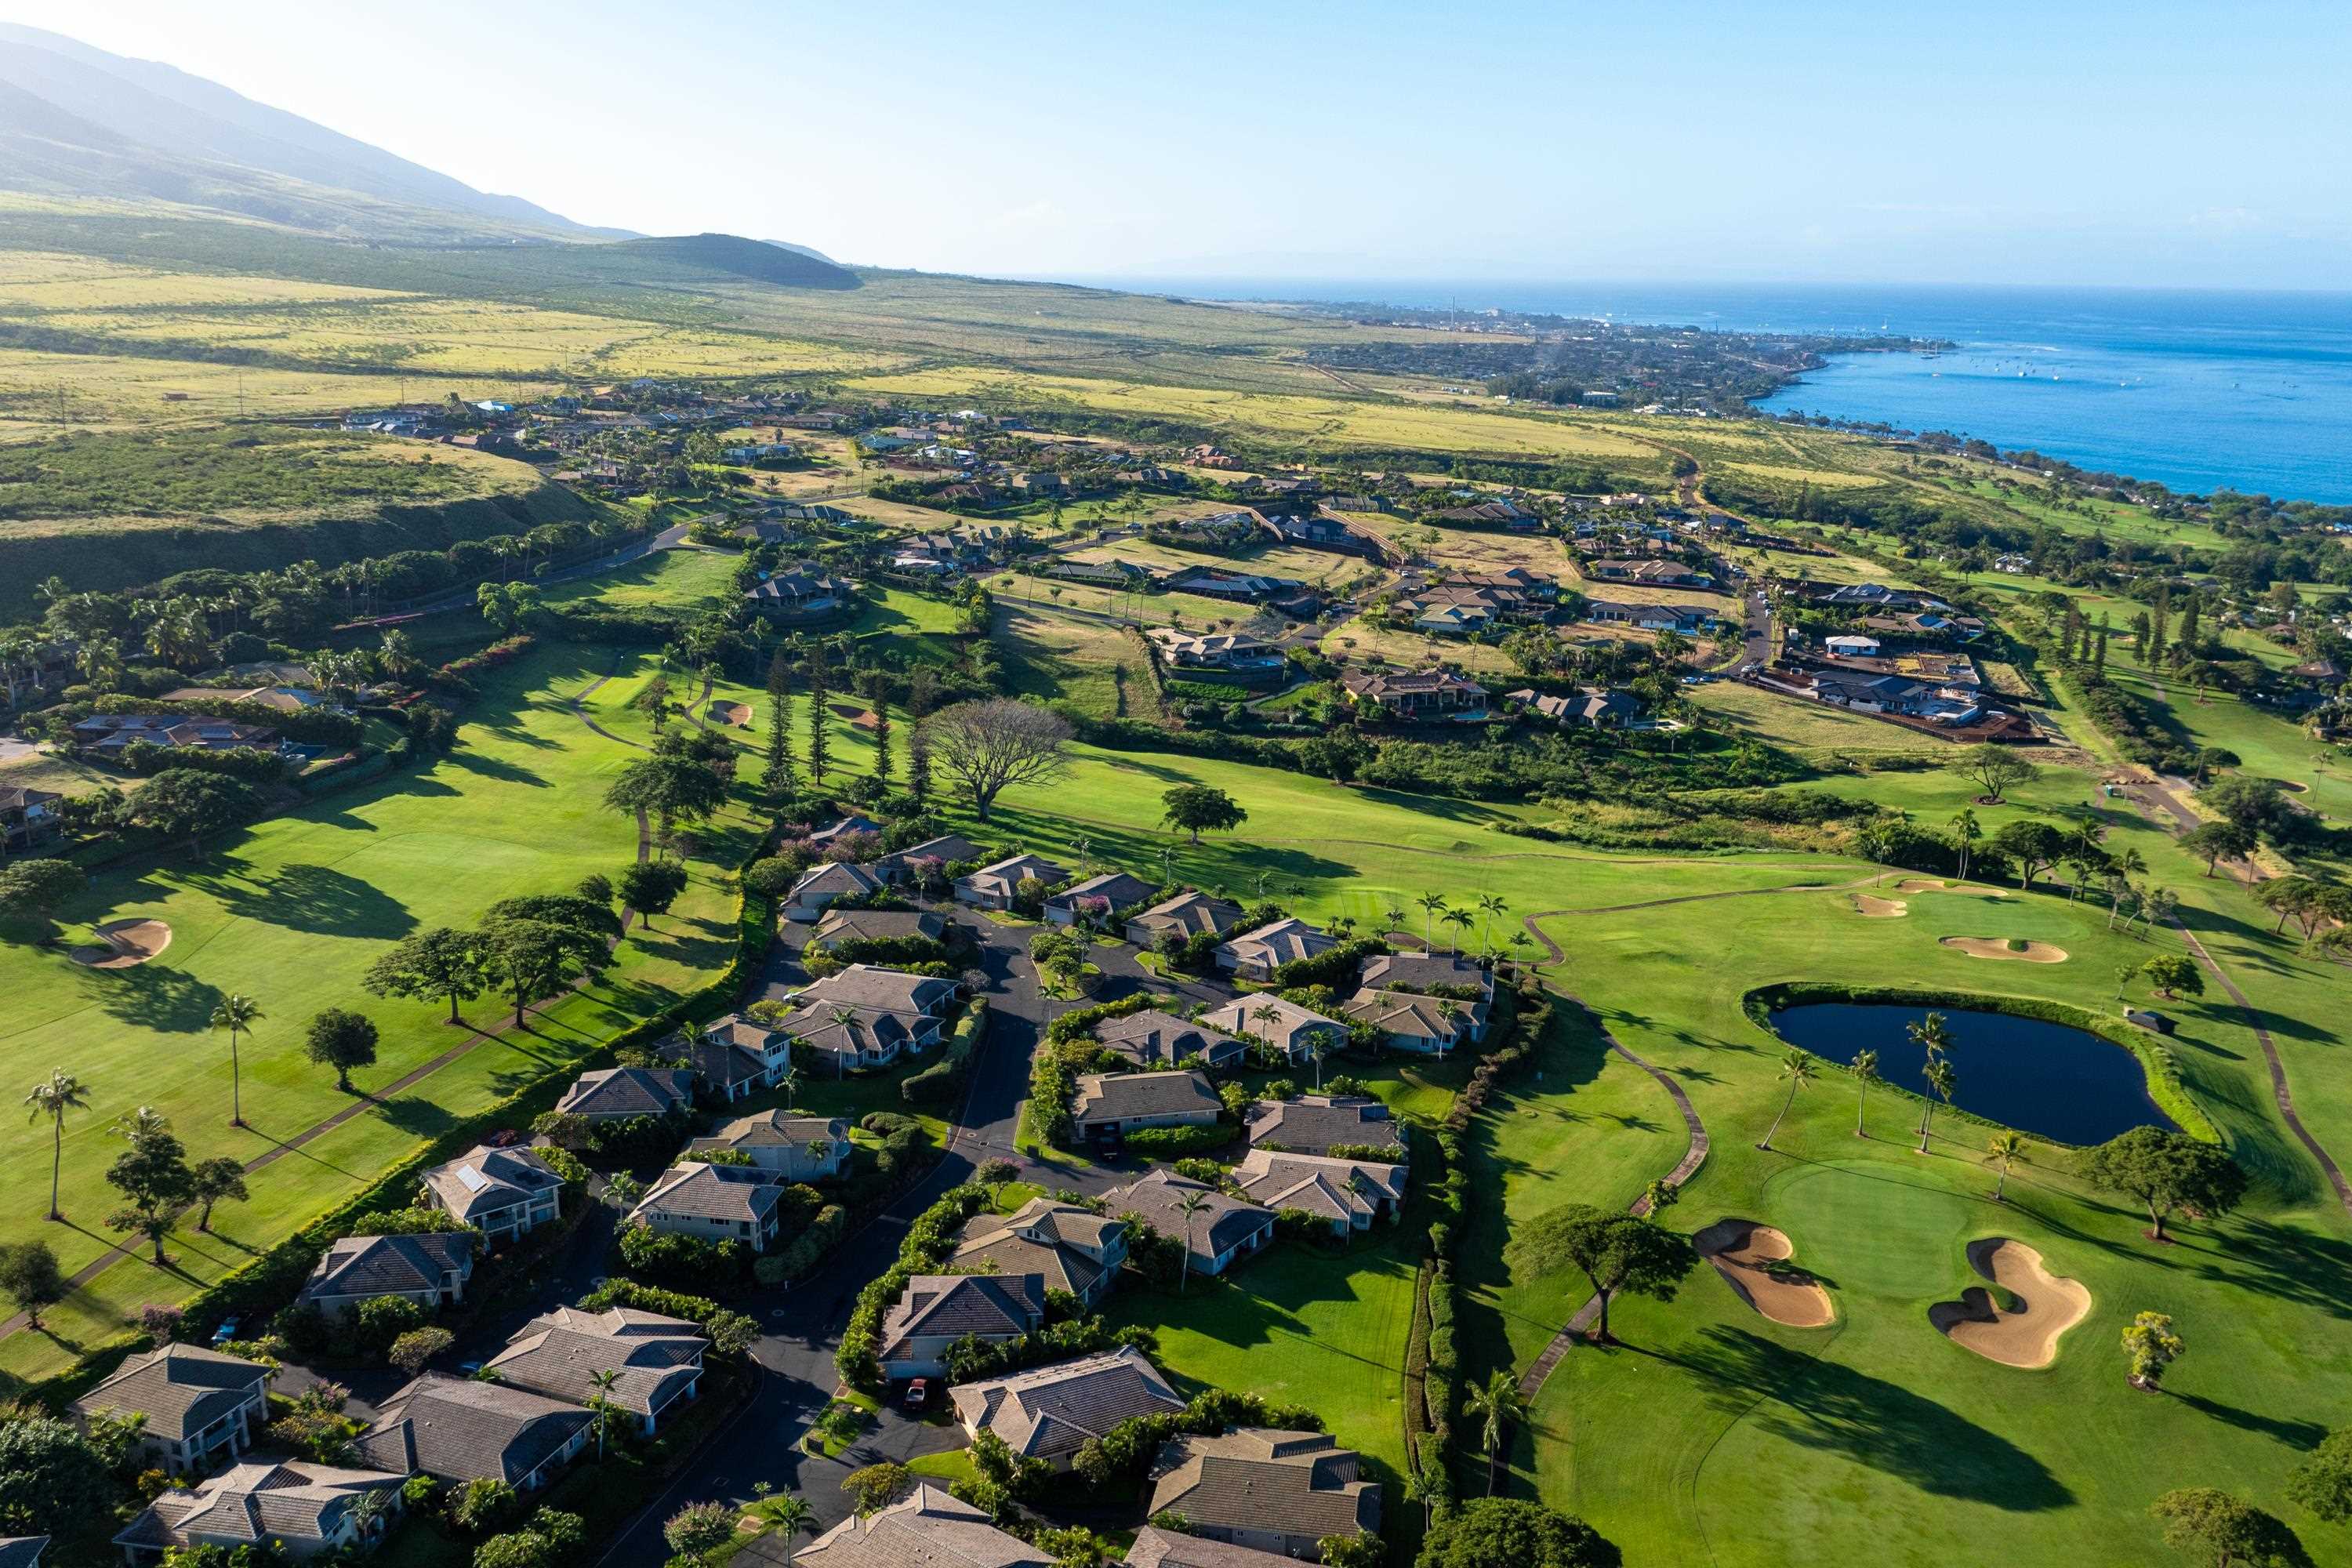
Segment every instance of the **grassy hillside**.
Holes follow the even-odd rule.
[[[84,589],[126,588],[197,566],[257,571],[305,558],[327,564],[590,518],[591,505],[524,464],[469,451],[362,436],[267,426],[83,435],[0,447],[0,615],[30,611],[32,585],[56,574]]]

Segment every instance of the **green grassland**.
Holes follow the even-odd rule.
[[[301,1056],[301,1025],[324,1006],[356,1006],[381,1027],[378,1064],[355,1075],[362,1089],[389,1083],[467,1039],[436,1005],[376,1001],[357,989],[365,965],[395,939],[436,924],[469,924],[492,900],[519,893],[565,889],[589,872],[614,873],[635,855],[635,826],[601,806],[600,793],[631,750],[591,732],[567,702],[599,674],[577,651],[550,650],[496,673],[467,718],[461,748],[416,774],[362,784],[208,846],[204,855],[103,870],[60,916],[67,924],[141,917],[171,924],[172,946],[149,964],[110,973],[71,964],[62,946],[0,945],[0,984],[13,1002],[0,1046],[11,1081],[27,1085],[62,1066],[90,1087],[92,1109],[68,1121],[63,1148],[65,1226],[42,1226],[49,1130],[16,1118],[0,1124],[0,1159],[16,1175],[0,1240],[46,1239],[69,1271],[95,1259],[117,1239],[99,1223],[116,1205],[101,1176],[117,1146],[110,1128],[141,1104],[169,1114],[194,1157],[252,1158],[354,1103]],[[174,1300],[217,1278],[352,1192],[456,1120],[561,1065],[720,969],[732,951],[734,900],[724,875],[750,843],[751,820],[730,812],[694,861],[690,890],[654,932],[632,932],[604,978],[534,1018],[530,1031],[496,1038],[255,1173],[252,1203],[223,1209],[210,1236],[174,1233],[170,1270],[125,1260],[51,1315],[47,1336],[20,1333],[0,1342],[0,1370],[22,1376],[58,1370],[77,1344],[103,1338],[143,1301]],[[213,1006],[232,992],[254,996],[268,1017],[241,1050],[248,1130],[230,1128],[228,1043],[207,1028]],[[615,733],[629,734],[632,710],[614,707],[606,688],[587,709]],[[504,1016],[494,997],[467,1006],[471,1022],[494,1029]]]

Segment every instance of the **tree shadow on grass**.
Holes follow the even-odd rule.
[[[2263,1434],[2300,1451],[2314,1448],[2328,1435],[2328,1428],[2319,1423],[2263,1415],[2194,1395],[2179,1394],[2166,1390],[2167,1395],[2204,1415],[2238,1429]]]
[[[196,1033],[205,1031],[223,993],[183,970],[149,963],[127,970],[77,969],[77,975],[94,1004],[108,1016],[126,1024],[163,1033]]]
[[[531,770],[481,751],[461,747],[448,753],[446,760],[449,764],[486,778],[542,788],[552,787],[546,779]]]
[[[1837,1454],[1849,1461],[1906,1481],[1927,1495],[1959,1498],[2011,1512],[2042,1511],[2071,1505],[2074,1494],[2038,1459],[2016,1445],[1919,1394],[1843,1365],[1786,1348],[1748,1330],[1717,1326],[1705,1331],[1701,1346],[1684,1356],[1643,1351],[1685,1368],[1713,1384],[1718,1405],[1779,1440]]]
[[[224,877],[197,882],[232,915],[295,931],[341,936],[397,939],[415,930],[417,922],[403,904],[373,885],[332,868],[309,864],[289,865],[265,882]]]
[[[2352,1244],[2306,1228],[2252,1218],[2236,1225],[2237,1237],[2226,1247],[2208,1250],[2212,1261],[2189,1263],[2201,1276],[2215,1282],[2258,1292],[2321,1310],[2336,1319],[2352,1319]],[[2179,1246],[2163,1250],[2177,1254],[2191,1244],[2182,1236]]]
[[[422,1139],[437,1137],[456,1124],[456,1118],[449,1110],[426,1100],[404,1096],[380,1104],[375,1112],[378,1117],[402,1132]]]

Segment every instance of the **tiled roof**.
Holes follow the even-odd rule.
[[[725,1122],[710,1134],[692,1140],[687,1147],[689,1153],[707,1148],[738,1148],[802,1146],[814,1141],[826,1141],[837,1146],[848,1141],[847,1123],[838,1119],[791,1115],[776,1109]]]
[[[1212,1264],[1216,1257],[1274,1224],[1274,1212],[1258,1205],[1235,1199],[1201,1183],[1181,1177],[1164,1168],[1157,1168],[1132,1184],[1106,1194],[1113,1215],[1134,1215],[1168,1237],[1181,1239],[1188,1234],[1187,1218],[1177,1205],[1188,1193],[1203,1197],[1207,1205],[1190,1222],[1191,1249],[1195,1264]]]
[[[1030,1331],[1043,1320],[1045,1287],[1042,1278],[1030,1274],[962,1276],[919,1275],[910,1279],[901,1298],[886,1315],[883,1336],[886,1361],[891,1347],[911,1335],[959,1338],[967,1333],[1006,1339]]]
[[[561,1113],[619,1117],[640,1115],[656,1116],[691,1105],[694,1074],[686,1069],[622,1067],[583,1073],[558,1102],[555,1109]]]
[[[589,1411],[520,1387],[427,1373],[382,1402],[371,1436],[398,1436],[405,1451],[406,1467],[453,1480],[488,1477],[517,1483],[569,1444],[593,1418]]]
[[[1147,1525],[1137,1532],[1132,1545],[1123,1560],[1128,1568],[1295,1568],[1296,1560],[1286,1556],[1199,1536],[1179,1533]]]
[[[354,1236],[331,1243],[310,1276],[301,1292],[305,1300],[324,1296],[363,1297],[441,1289],[446,1274],[455,1271],[461,1280],[471,1274],[475,1237],[470,1231],[394,1236]]]
[[[944,863],[956,863],[975,859],[982,852],[981,847],[960,836],[945,835],[891,853],[882,858],[880,864],[898,866],[918,858],[935,858]]]
[[[1406,1166],[1255,1149],[1233,1169],[1234,1181],[1250,1198],[1277,1211],[1297,1207],[1327,1218],[1352,1223],[1376,1215],[1382,1203],[1401,1206],[1406,1194]]]
[[[824,1533],[793,1558],[801,1568],[1047,1568],[1053,1560],[1021,1540],[995,1528],[986,1512],[924,1482],[907,1499],[863,1518],[853,1515]]]
[[[850,941],[894,941],[918,937],[940,940],[945,936],[946,923],[941,916],[926,911],[904,910],[827,910],[816,924],[813,939],[821,942]]]
[[[1089,1074],[1078,1076],[1071,1110],[1074,1121],[1082,1125],[1093,1121],[1205,1112],[1213,1114],[1223,1108],[1215,1092],[1199,1072],[1187,1070],[1114,1074]]]
[[[1425,953],[1379,954],[1365,959],[1360,970],[1360,986],[1370,989],[1383,989],[1399,985],[1419,991],[1434,984],[1485,986],[1486,975],[1475,963],[1457,954]]]
[[[1105,899],[1113,910],[1140,901],[1155,890],[1154,886],[1124,871],[1111,871],[1092,877],[1052,896],[1045,901],[1050,905],[1075,908],[1079,900],[1091,898]]]
[[[1205,931],[1223,932],[1240,921],[1244,910],[1236,904],[1193,890],[1181,893],[1149,909],[1134,918],[1133,923],[1171,927],[1191,935]]]
[[[556,1327],[610,1339],[690,1340],[704,1337],[704,1330],[692,1321],[632,1308],[614,1307],[596,1313],[568,1306],[560,1306],[526,1324],[525,1334]]]
[[[1349,1018],[1368,1021],[1388,1033],[1420,1038],[1458,1041],[1486,1021],[1487,1004],[1424,996],[1406,992],[1361,990],[1339,1010]]]
[[[44,1535],[0,1538],[0,1568],[36,1568],[51,1538]]]
[[[1185,1434],[1169,1441],[1154,1466],[1150,1511],[1173,1510],[1193,1523],[1312,1539],[1376,1529],[1379,1516],[1378,1488],[1360,1477],[1358,1454],[1339,1447],[1325,1434],[1244,1427],[1213,1437]]]
[[[201,1431],[247,1400],[268,1375],[268,1369],[251,1362],[193,1345],[167,1344],[153,1352],[127,1359],[117,1372],[74,1403],[73,1409],[86,1416],[108,1410],[145,1415],[147,1435],[176,1442]]]
[[[1229,941],[1222,951],[1234,954],[1239,961],[1271,967],[1286,962],[1314,956],[1338,945],[1337,939],[1293,916],[1272,923]]]
[[[1322,1015],[1276,995],[1262,993],[1236,998],[1203,1015],[1201,1023],[1238,1035],[1266,1039],[1271,1045],[1286,1051],[1292,1048],[1303,1032],[1318,1026],[1345,1035],[1345,1026]],[[1270,1021],[1258,1018],[1258,1012],[1270,1008],[1275,1016]]]
[[[991,1430],[1020,1455],[1045,1459],[1074,1453],[1087,1438],[1100,1436],[1122,1420],[1139,1415],[1180,1411],[1184,1404],[1140,1350],[1127,1346],[1117,1351],[1029,1370],[1003,1377],[953,1386],[950,1392],[959,1415],[969,1427]]]
[[[835,898],[859,896],[876,891],[883,886],[882,879],[865,866],[844,862],[827,862],[810,868],[796,880],[783,901],[788,905],[797,905],[812,894],[828,894]]]

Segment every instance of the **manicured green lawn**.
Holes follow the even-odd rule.
[[[445,1025],[446,1005],[377,1000],[357,987],[365,966],[394,940],[433,925],[468,924],[499,897],[568,889],[591,871],[614,875],[635,857],[635,825],[602,806],[602,791],[632,752],[589,731],[564,702],[596,675],[579,650],[555,647],[488,676],[456,752],[415,774],[374,781],[206,846],[203,856],[104,871],[62,915],[66,921],[150,917],[173,926],[172,946],[150,964],[110,973],[73,965],[59,948],[0,945],[0,992],[12,999],[0,1051],[16,1096],[60,1066],[88,1085],[93,1106],[67,1122],[61,1225],[45,1225],[50,1131],[15,1116],[0,1122],[0,1160],[12,1173],[0,1239],[48,1241],[68,1272],[94,1259],[116,1239],[100,1222],[117,1205],[102,1174],[118,1146],[109,1129],[141,1104],[166,1112],[194,1159],[227,1154],[247,1161],[353,1103],[300,1054],[303,1022],[328,1005],[357,1008],[381,1028],[377,1064],[353,1074],[362,1090],[389,1083],[468,1037]],[[210,1235],[175,1234],[171,1271],[123,1261],[53,1314],[49,1337],[19,1333],[0,1343],[0,1369],[20,1374],[52,1371],[143,1302],[182,1298],[310,1218],[462,1115],[552,1069],[720,968],[732,950],[734,895],[724,875],[750,843],[751,818],[732,810],[708,837],[688,893],[652,932],[633,931],[602,981],[535,1018],[530,1033],[491,1042],[251,1176],[252,1202],[223,1207]],[[241,1049],[247,1130],[231,1129],[228,1040],[207,1028],[213,1007],[231,992],[257,999],[267,1017]],[[466,1005],[468,1020],[494,1027],[508,1013],[493,996]]]

